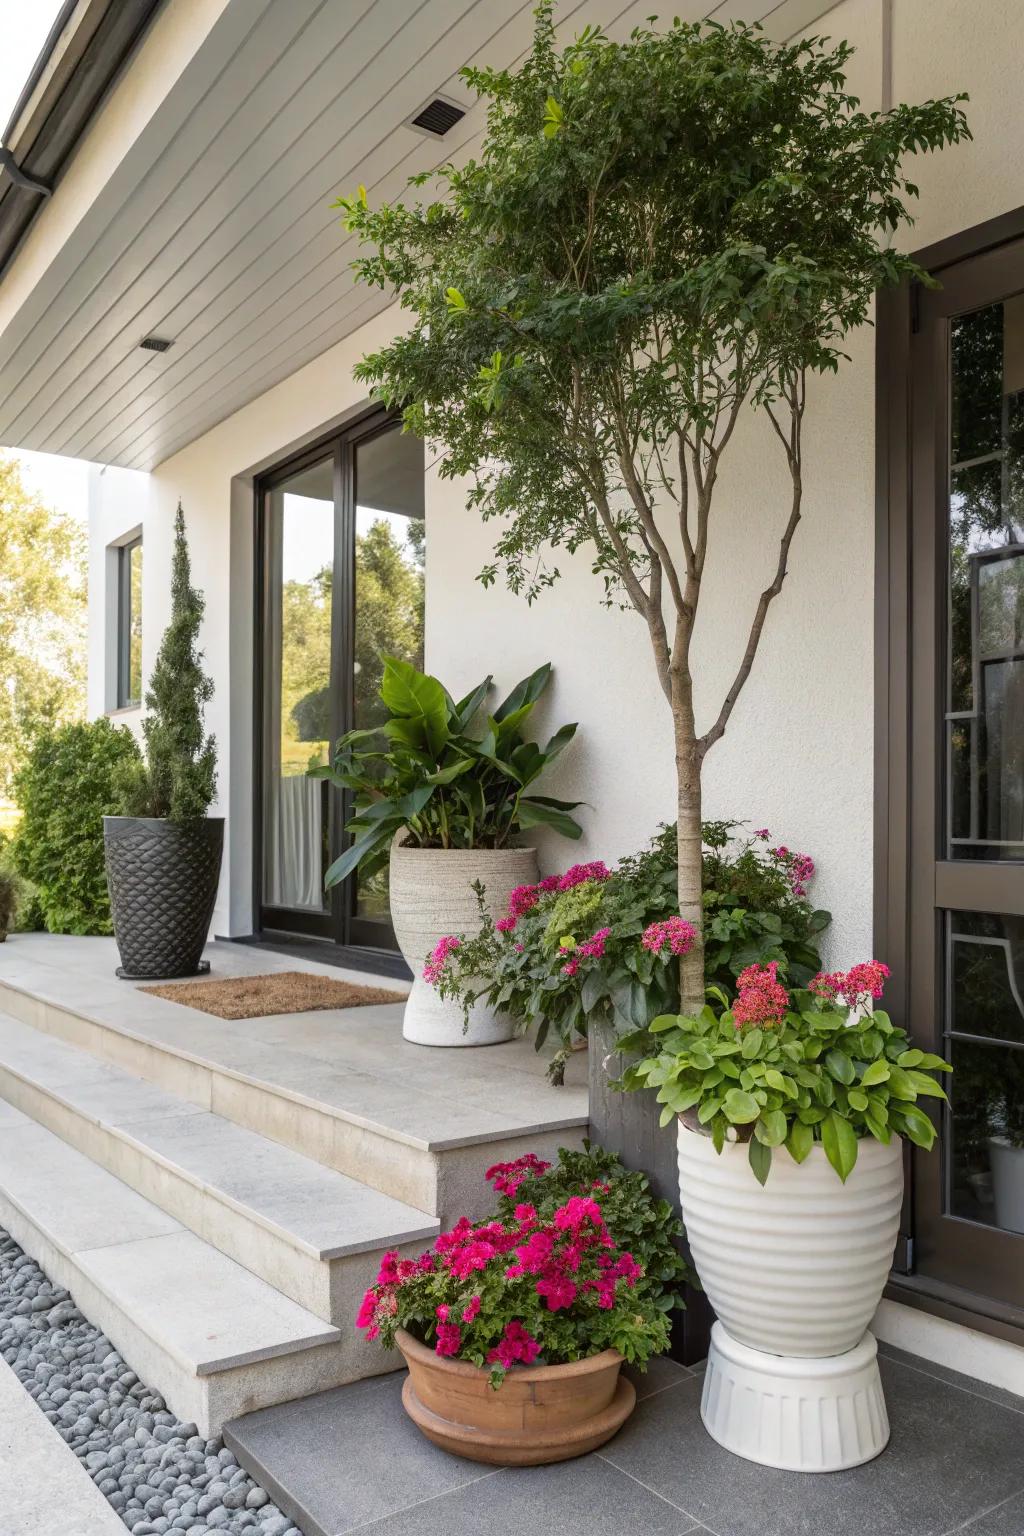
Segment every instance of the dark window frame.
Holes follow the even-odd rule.
[[[356,447],[399,427],[402,413],[373,405],[262,472],[254,482],[254,608],[253,726],[254,732],[253,823],[253,909],[255,930],[325,940],[339,946],[394,955],[398,948],[390,923],[358,916],[354,910],[354,890],[351,881],[333,890],[330,910],[324,914],[272,907],[263,900],[264,804],[266,743],[264,690],[266,673],[265,642],[268,606],[272,599],[267,562],[268,493],[301,470],[333,455],[335,512],[335,601],[332,611],[332,671],[337,658],[353,649],[355,612],[354,561],[356,519],[354,461]],[[341,686],[334,692],[331,725],[332,742],[352,727],[354,708],[353,678],[348,670],[340,673]],[[333,846],[340,849],[348,813],[347,797],[330,789],[328,823]]]
[[[117,547],[117,673],[116,706],[119,710],[141,706],[141,684],[138,697],[131,693],[131,650],[133,611],[132,603],[131,558],[134,551],[143,547],[143,537],[141,532]]]
[[[895,1021],[908,1026],[921,1044],[934,1048],[942,1033],[947,981],[937,927],[934,944],[911,942],[931,908],[947,910],[982,905],[998,911],[1021,911],[1021,865],[981,867],[969,860],[958,867],[939,857],[946,820],[937,775],[924,793],[914,768],[915,751],[942,750],[933,723],[944,718],[944,670],[940,655],[945,623],[945,564],[937,536],[924,548],[914,518],[915,499],[937,474],[946,451],[943,406],[914,388],[915,372],[921,378],[920,331],[924,290],[917,283],[879,294],[876,315],[875,720],[874,925],[875,947],[893,969],[886,1002]],[[894,1300],[1024,1345],[1024,1306],[1009,1305],[968,1286],[915,1273],[914,1237],[920,1226],[945,1177],[945,1156],[907,1152],[908,1180],[897,1265],[886,1293]],[[946,270],[1024,241],[1024,207],[915,252],[917,262],[941,281]],[[935,848],[934,868],[918,856],[921,847]],[[941,358],[934,357],[934,378],[946,378]],[[976,1228],[964,1222],[965,1242]],[[1024,246],[1020,270],[1024,289]]]

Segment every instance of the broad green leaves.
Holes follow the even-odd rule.
[[[440,682],[399,657],[385,656],[380,694],[390,716],[378,730],[355,730],[339,740],[330,766],[311,771],[353,794],[354,813],[346,826],[354,841],[326,872],[325,885],[329,889],[359,869],[369,876],[386,863],[394,836],[402,829],[411,845],[426,848],[500,848],[519,831],[544,825],[570,838],[579,838],[582,830],[571,813],[579,803],[523,794],[572,740],[576,725],[562,726],[544,748],[524,736],[524,729],[552,674],[547,663],[517,685],[489,719],[483,735],[472,733],[492,685],[488,676],[456,703]]]
[[[803,993],[806,1003],[802,1012],[790,1012],[778,1027],[736,1029],[731,1013],[717,1014],[708,1007],[696,1018],[661,1017],[626,1046],[642,1049],[657,1041],[658,1056],[649,1055],[628,1070],[625,1086],[652,1088],[667,1112],[662,1119],[692,1110],[720,1149],[729,1140],[745,1141],[752,1171],[763,1184],[770,1176],[772,1151],[782,1146],[797,1164],[805,1162],[817,1146],[844,1183],[856,1166],[860,1140],[869,1136],[887,1145],[894,1135],[903,1135],[924,1149],[933,1145],[936,1127],[915,1099],[946,1097],[929,1071],[945,1069],[945,1062],[908,1045],[906,1034],[885,1018],[877,1028],[874,1018],[850,1027],[845,1009],[834,1009]]]

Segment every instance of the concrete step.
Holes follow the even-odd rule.
[[[226,1419],[369,1374],[353,1356],[351,1330],[340,1331],[286,1297],[203,1240],[41,1125],[4,1103],[0,1107],[0,1223],[57,1283],[68,1289],[85,1315],[105,1332],[141,1379],[158,1390],[181,1419],[195,1422],[206,1436],[219,1433]]]
[[[226,1022],[115,980],[112,941],[18,934],[0,958],[0,1010],[226,1120],[250,1130],[449,1224],[463,1214],[482,1214],[491,1199],[481,1176],[488,1165],[531,1151],[552,1158],[560,1145],[578,1145],[587,1129],[586,1058],[573,1057],[567,1088],[553,1089],[544,1079],[544,1062],[527,1039],[483,1048],[436,1050],[403,1041],[401,1004]],[[215,975],[247,974],[274,969],[273,958],[225,943],[208,948]]]
[[[225,1254],[321,1318],[349,1331],[359,1298],[376,1273],[382,1251],[430,1241],[440,1228],[437,1220],[258,1134],[0,1013],[0,1096],[52,1131]]]

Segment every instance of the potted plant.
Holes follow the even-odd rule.
[[[468,1012],[481,1000],[511,1016],[521,1031],[533,1028],[538,1051],[551,1036],[560,1042],[548,1069],[552,1082],[561,1083],[569,1050],[595,1026],[607,1026],[614,1032],[637,1029],[672,1008],[678,995],[677,961],[691,946],[694,932],[677,914],[676,828],[666,825],[639,854],[625,857],[611,870],[602,860],[572,866],[566,873],[513,889],[505,915],[494,919],[481,901],[479,932],[452,936],[442,957],[431,968],[432,985]],[[707,936],[705,962],[708,980],[732,997],[738,977],[750,963],[777,963],[786,980],[803,986],[822,968],[817,943],[831,916],[806,899],[815,864],[809,856],[772,844],[767,828],[745,837],[738,822],[704,823],[703,903]]]
[[[634,1408],[636,1391],[619,1373],[624,1359],[641,1368],[669,1345],[668,1317],[686,1269],[675,1248],[680,1229],[670,1206],[652,1199],[644,1175],[627,1172],[614,1156],[589,1147],[582,1153],[562,1151],[556,1168],[530,1154],[489,1169],[486,1176],[501,1197],[492,1218],[475,1223],[464,1217],[417,1260],[386,1253],[376,1282],[365,1295],[356,1324],[387,1347],[398,1345],[410,1369],[402,1399],[409,1416],[434,1443],[460,1456],[499,1465],[529,1465],[563,1460],[592,1450],[612,1437]]]
[[[205,604],[202,596],[192,585],[183,511],[179,501],[176,513],[171,587],[172,609],[145,697],[147,712],[143,725],[144,756],[118,763],[114,783],[121,814],[104,816],[104,843],[114,931],[122,963],[116,974],[131,979],[193,976],[210,970],[203,958],[219,881],[223,842],[224,818],[207,816],[216,786],[216,745],[204,729],[204,707],[213,694],[213,683],[203,672],[197,642]]]
[[[346,826],[355,841],[326,873],[328,889],[359,868],[367,876],[389,865],[389,900],[396,937],[415,978],[402,1025],[405,1039],[429,1046],[487,1045],[511,1037],[511,1018],[481,1003],[464,1015],[434,991],[429,980],[456,940],[447,937],[453,928],[468,925],[477,911],[476,884],[485,892],[486,907],[499,916],[514,889],[537,879],[536,851],[517,844],[520,833],[545,826],[576,839],[582,831],[570,812],[579,804],[526,793],[575,736],[575,723],[556,731],[544,747],[526,737],[523,730],[550,681],[551,667],[547,663],[517,685],[503,702],[478,725],[493,683],[489,676],[457,703],[438,680],[397,657],[386,656],[380,695],[391,717],[379,728],[352,731],[338,741],[331,765],[311,769],[313,776],[325,777],[353,797],[354,812]]]
[[[839,370],[849,333],[869,319],[878,288],[930,277],[892,242],[916,194],[909,157],[970,137],[959,96],[867,114],[845,87],[851,45],[814,36],[777,44],[755,26],[677,20],[657,31],[641,25],[622,41],[593,26],[560,46],[551,0],[536,6],[534,48],[515,69],[466,68],[462,75],[487,105],[487,127],[478,153],[434,173],[432,196],[416,175],[409,200],[372,208],[364,190],[340,200],[345,226],[364,247],[355,269],[361,282],[398,295],[409,320],[399,336],[363,360],[356,374],[415,431],[440,449],[439,474],[470,479],[469,507],[497,528],[493,555],[480,574],[533,601],[558,578],[562,550],[590,557],[603,601],[632,609],[649,637],[652,681],[663,693],[672,730],[677,789],[677,914],[694,928],[694,940],[679,962],[681,1011],[697,1015],[706,1000],[701,838],[703,766],[731,725],[785,582],[804,507],[806,409],[813,380]],[[784,491],[723,500],[719,493],[733,446],[757,430],[784,474]],[[730,624],[706,627],[707,576],[738,556],[748,566],[764,561],[745,615],[746,580],[729,606]],[[638,1103],[627,1143],[645,1147],[656,1179],[672,1161]],[[716,696],[701,673],[713,652],[718,674],[723,646],[732,656],[728,680]]]
[[[663,1126],[678,1118],[679,1183],[685,1226],[697,1272],[717,1314],[701,1405],[705,1425],[716,1440],[742,1457],[791,1470],[826,1471],[859,1464],[880,1452],[889,1436],[872,1335],[866,1331],[886,1281],[896,1240],[903,1192],[903,1138],[929,1150],[937,1133],[918,1099],[947,1097],[931,1073],[951,1070],[941,1058],[917,1049],[875,1004],[889,970],[872,960],[843,973],[822,974],[791,996],[779,981],[775,962],[743,972],[733,1006],[661,1018],[625,1041],[623,1048],[650,1052],[623,1075],[626,1088],[656,1088]]]

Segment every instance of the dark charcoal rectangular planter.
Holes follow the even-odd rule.
[[[627,1062],[615,1052],[615,1031],[610,1025],[592,1023],[590,1030],[589,1063],[590,1129],[594,1142],[618,1154],[625,1165],[648,1173],[654,1193],[680,1210],[676,1124],[659,1128],[660,1109],[653,1092],[618,1093],[609,1088],[609,1082],[619,1077]],[[671,1353],[675,1359],[688,1366],[706,1357],[714,1314],[704,1293],[687,1286],[685,1311],[675,1315]],[[684,1243],[683,1251],[689,1259],[689,1252]]]
[[[206,818],[177,823],[166,819],[106,816],[104,820],[105,856],[115,936],[122,963],[117,973],[125,978],[150,980],[194,976],[210,969],[201,956],[208,937],[219,880],[223,848],[224,818]]]

